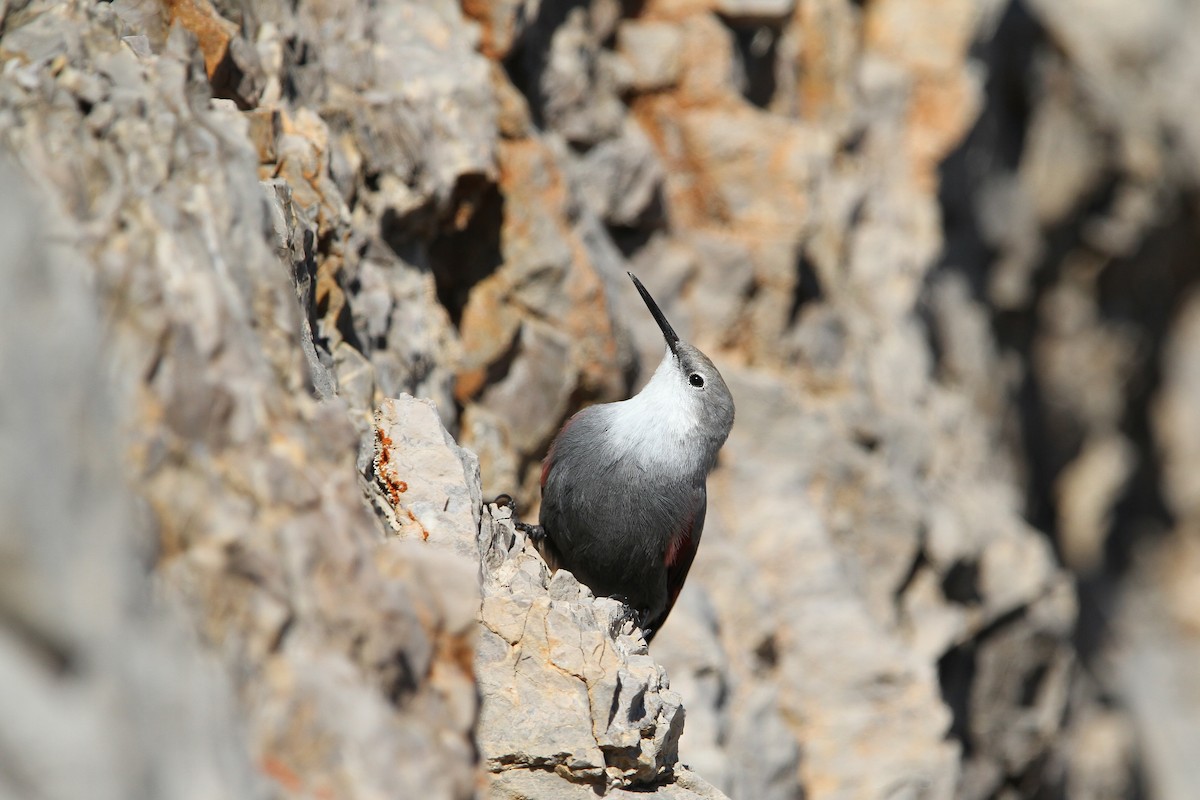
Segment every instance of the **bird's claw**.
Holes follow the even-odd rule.
[[[515,522],[513,527],[523,532],[536,544],[541,543],[546,537],[546,532],[543,526],[539,525],[534,525],[522,522]]]
[[[543,526],[526,523],[519,521],[517,504],[514,498],[506,493],[501,493],[492,500],[490,504],[511,509],[511,517],[515,529],[524,532],[535,544],[539,544],[547,536]]]
[[[610,595],[611,599],[616,600],[621,603],[624,608],[624,613],[621,618],[623,622],[627,621],[637,628],[643,631],[643,636],[648,640],[652,633],[652,629],[645,628],[645,624],[649,621],[649,609],[635,609],[625,595]]]
[[[651,621],[649,608],[644,608],[637,613],[638,621],[638,626],[642,631],[644,639],[648,642],[654,634],[655,629],[648,626]]]

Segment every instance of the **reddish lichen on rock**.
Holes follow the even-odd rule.
[[[395,477],[394,471],[391,467],[391,449],[394,443],[381,427],[376,426],[376,453],[374,461],[374,469],[376,480],[387,496],[393,508],[398,508],[401,501],[400,494],[409,490],[406,482]]]

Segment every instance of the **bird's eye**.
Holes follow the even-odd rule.
[[[703,387],[705,382],[703,376],[697,373],[692,373],[689,377],[689,381],[691,385],[698,388]]]

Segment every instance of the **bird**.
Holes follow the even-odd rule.
[[[520,524],[555,568],[567,569],[598,596],[617,597],[637,615],[647,644],[661,628],[679,596],[701,540],[707,509],[707,479],[734,424],[734,400],[718,369],[701,350],[680,339],[648,291],[631,271],[627,272],[667,342],[665,355],[643,390],[626,400],[589,406],[572,415],[556,434],[541,465],[541,503],[538,525]]]

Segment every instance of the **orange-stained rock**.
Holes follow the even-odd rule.
[[[239,30],[237,25],[221,16],[208,0],[165,0],[170,23],[179,23],[196,36],[198,45],[203,56],[209,79],[213,77],[222,61],[226,58],[230,41],[238,34]]]

